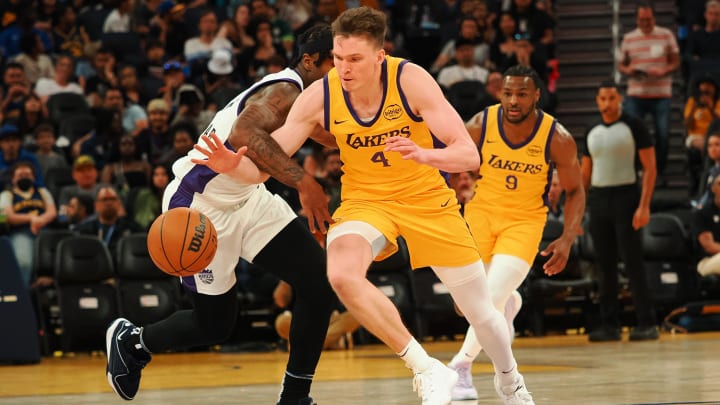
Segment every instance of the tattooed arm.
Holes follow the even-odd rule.
[[[309,136],[316,133],[317,129],[306,132],[296,132],[278,142],[270,134],[282,126],[285,122],[291,107],[300,94],[300,89],[291,83],[279,82],[263,87],[248,99],[245,106],[235,121],[233,128],[228,140],[235,150],[247,145],[246,156],[261,170],[286,185],[297,189],[304,212],[309,219],[316,218],[321,231],[325,231],[324,222],[332,222],[328,209],[326,197],[320,184],[300,166],[298,162],[289,156],[295,153]],[[316,229],[311,221],[310,230]]]

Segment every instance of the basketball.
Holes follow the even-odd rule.
[[[179,207],[170,210],[159,216],[152,224],[147,237],[147,244],[150,256],[155,265],[166,273],[175,276],[191,276],[207,268],[214,256],[217,248],[217,232],[208,217],[196,210],[185,207]]]

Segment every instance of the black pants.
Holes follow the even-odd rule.
[[[291,348],[287,370],[295,374],[313,374],[322,350],[335,297],[327,279],[325,253],[304,224],[297,218],[289,224],[258,253],[253,262],[292,285],[295,298],[290,336]],[[236,323],[238,305],[236,288],[232,288],[226,293],[217,296],[192,293],[194,309],[176,312],[167,319],[145,327],[143,333],[143,339],[149,350],[155,352],[221,343],[231,335]]]
[[[588,204],[590,219],[589,229],[595,250],[596,260],[601,272],[600,289],[600,313],[603,326],[613,328],[620,328],[620,311],[618,273],[617,265],[620,259],[624,263],[629,281],[639,327],[652,326],[657,325],[653,297],[648,285],[646,271],[643,261],[641,230],[635,231],[632,226],[632,219],[639,202],[640,191],[636,185],[615,187],[593,188],[589,192]]]

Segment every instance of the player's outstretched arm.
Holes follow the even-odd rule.
[[[315,125],[308,124],[301,128],[296,125],[291,129],[279,132],[280,138],[269,135],[279,129],[288,119],[293,105],[300,94],[300,90],[293,84],[281,82],[264,87],[247,100],[245,107],[235,121],[229,141],[235,149],[244,146],[248,147],[246,154],[259,169],[285,184],[298,190],[304,211],[309,219],[317,218],[320,230],[325,231],[325,222],[332,222],[328,209],[325,195],[319,183],[299,165],[300,164],[289,156],[294,154],[309,136],[314,133]],[[310,221],[311,230],[315,230],[314,223]]]
[[[268,177],[267,173],[262,172],[248,159],[243,158],[247,150],[246,146],[241,147],[235,152],[225,147],[222,141],[213,131],[209,134],[200,136],[205,146],[198,144],[194,145],[194,149],[203,154],[205,159],[191,158],[191,162],[195,164],[206,166],[215,172],[227,175],[242,183],[249,184],[255,184],[264,182]]]
[[[553,255],[544,265],[544,272],[549,275],[553,275],[562,272],[565,268],[575,237],[582,232],[581,224],[585,209],[585,193],[580,166],[577,156],[577,148],[573,136],[558,122],[550,147],[550,157],[555,164],[560,182],[566,194],[564,209],[565,214],[563,234],[540,253],[545,256]]]
[[[414,114],[422,117],[431,132],[447,146],[442,149],[425,149],[418,147],[410,138],[394,137],[387,139],[386,151],[395,151],[401,153],[404,159],[411,159],[437,168],[446,172],[460,172],[468,170],[476,170],[480,164],[479,154],[461,118],[445,98],[438,84],[423,68],[409,62],[404,66],[400,79],[400,85]]]

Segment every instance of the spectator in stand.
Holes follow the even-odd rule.
[[[45,49],[37,33],[32,31],[21,34],[19,47],[22,52],[13,58],[14,61],[23,65],[25,77],[32,86],[41,78],[52,78],[55,76],[53,63],[50,57],[44,53]]]
[[[35,154],[38,160],[43,178],[47,178],[47,173],[49,169],[60,168],[68,168],[69,166],[65,156],[59,153],[54,149],[56,138],[54,127],[48,123],[43,123],[38,125],[34,132],[35,140],[35,144],[37,148]]]
[[[537,51],[541,58],[545,61],[554,57],[554,32],[555,22],[551,16],[546,12],[537,8],[533,0],[513,0],[510,10],[514,17],[517,25],[517,32],[529,35],[529,39],[536,45]]]
[[[498,67],[512,65],[507,61],[512,58],[515,52],[515,35],[517,32],[517,23],[513,14],[508,11],[500,13],[498,27],[490,46],[490,57],[493,63]]]
[[[49,97],[55,94],[66,92],[74,93],[82,95],[84,93],[83,89],[78,83],[74,81],[74,62],[72,57],[68,55],[61,55],[56,58],[54,78],[40,78],[35,84],[34,91],[45,104]]]
[[[117,6],[109,13],[104,22],[102,30],[103,33],[127,33],[131,31],[132,22],[131,19],[131,14],[134,0],[117,0]]]
[[[187,62],[191,63],[197,60],[201,60],[206,61],[210,58],[211,54],[214,49],[222,48],[230,50],[234,48],[228,39],[218,36],[218,24],[217,17],[214,11],[210,10],[205,10],[201,15],[198,25],[199,36],[186,40],[184,46],[184,55]]]
[[[117,192],[111,187],[104,186],[100,188],[95,198],[95,216],[86,220],[75,227],[75,232],[79,234],[94,235],[103,241],[114,256],[117,244],[120,239],[128,234],[142,232],[144,231],[141,227],[125,215],[125,211],[121,200]]]
[[[711,200],[701,208],[693,212],[692,225],[693,234],[701,248],[703,257],[697,264],[697,271],[703,277],[712,274],[720,274],[720,177],[715,177],[711,184],[710,190]]]
[[[175,103],[177,107],[177,112],[172,122],[172,125],[182,122],[187,122],[195,126],[197,133],[200,133],[206,129],[212,119],[214,112],[204,109],[205,103],[205,98],[201,91],[191,84],[184,84],[177,92]]]
[[[71,197],[66,209],[69,226],[69,230],[74,230],[76,226],[80,225],[94,215],[94,200],[91,196],[84,194],[79,194],[79,195]]]
[[[207,65],[207,70],[203,76],[203,86],[205,94],[212,97],[213,93],[222,89],[237,89],[237,94],[239,94],[241,89],[240,84],[233,82],[232,73],[234,69],[232,60],[233,56],[230,50],[224,49],[215,49]],[[214,109],[225,106],[227,102],[222,102],[221,105],[215,105]]]
[[[187,33],[188,31],[185,21],[186,5],[182,3],[177,4],[172,0],[164,0],[158,7],[158,15],[151,25],[151,36],[159,39],[165,46],[165,53],[169,59],[178,59],[183,57],[183,51],[184,45],[189,37]]]
[[[705,27],[692,32],[687,43],[687,55],[692,60],[699,60],[718,61],[720,58],[720,32],[720,1],[716,0],[709,0],[705,6]]]
[[[436,81],[446,89],[448,89],[456,83],[466,81],[477,81],[486,84],[489,73],[487,69],[477,64],[474,57],[475,41],[463,37],[459,37],[454,40],[455,48],[455,59],[458,64],[444,67],[439,71]]]
[[[655,147],[658,174],[663,175],[666,165],[669,146],[669,124],[671,112],[672,82],[672,73],[679,68],[679,51],[676,39],[671,30],[656,25],[653,6],[649,2],[641,1],[636,8],[636,18],[637,28],[624,35],[620,49],[621,55],[619,59],[618,70],[627,77],[627,94],[625,98],[624,111],[642,120],[647,115],[651,115],[654,121]]]
[[[256,45],[239,56],[237,68],[242,76],[243,82],[248,83],[253,83],[267,74],[267,64],[272,56],[279,55],[285,58],[285,50],[280,46],[274,43],[272,32],[272,24],[267,18],[261,15],[252,19],[250,23],[249,32],[253,37]]]
[[[31,91],[31,87],[26,78],[23,65],[19,63],[11,61],[6,64],[3,77],[3,97],[0,103],[0,119],[5,121],[18,118],[20,116],[25,97],[29,95]]]
[[[685,144],[688,156],[689,190],[691,196],[697,194],[700,180],[705,161],[704,153],[708,129],[713,120],[720,118],[720,103],[718,99],[718,85],[711,77],[707,76],[696,81],[694,86],[693,93],[687,100],[684,111],[686,134]]]
[[[465,16],[460,21],[459,37],[465,38],[474,42],[474,59],[477,64],[484,67],[489,65],[489,45],[484,42],[484,38],[480,29],[480,25],[474,17],[470,16]],[[431,73],[437,73],[442,68],[452,61],[455,56],[455,39],[447,42],[443,47],[440,53],[431,66]]]
[[[713,197],[711,186],[713,182],[720,174],[720,131],[716,132],[709,131],[707,136],[706,149],[705,153],[709,162],[709,166],[703,174],[700,184],[700,190],[696,201],[690,202],[698,208],[701,208],[712,202]]]
[[[101,107],[103,101],[102,97],[107,89],[118,85],[118,81],[115,72],[115,65],[116,61],[112,52],[106,48],[100,48],[92,57],[92,72],[87,72],[85,77],[80,83],[85,82],[84,89],[91,107]]]
[[[548,82],[548,74],[547,61],[537,50],[537,46],[532,41],[528,33],[517,33],[514,37],[514,45],[513,54],[504,60],[503,64],[498,65],[499,71],[504,71],[513,66],[518,65],[532,68],[536,71],[543,82],[545,89]],[[541,108],[547,110],[541,101]]]
[[[119,143],[119,160],[111,162],[104,166],[101,175],[101,182],[112,185],[122,196],[126,196],[129,191],[135,187],[143,187],[148,185],[150,181],[151,167],[146,160],[136,158],[136,149],[135,138],[126,134],[121,137]]]
[[[185,84],[185,76],[183,72],[183,68],[181,63],[176,61],[169,61],[163,65],[164,72],[163,79],[163,85],[160,89],[158,96],[165,100],[169,106],[177,107],[174,103],[178,89]]]
[[[144,229],[149,229],[153,222],[162,212],[161,206],[163,193],[170,181],[170,175],[171,171],[166,167],[162,165],[155,165],[152,170],[152,179],[149,187],[143,187],[131,190],[126,199],[127,202],[128,216]]]
[[[248,4],[239,4],[235,9],[232,19],[225,20],[222,24],[218,33],[218,37],[226,38],[232,44],[233,50],[232,48],[233,55],[238,55],[242,53],[246,50],[255,46],[255,40],[248,32],[248,28],[250,21],[250,12]]]
[[[40,230],[55,220],[57,213],[54,201],[50,193],[46,188],[37,186],[35,182],[35,166],[27,162],[18,162],[13,165],[10,172],[12,188],[0,193],[0,208],[4,213],[10,226],[10,240],[21,271],[24,283],[29,286],[32,273],[34,239]]]
[[[138,157],[143,158],[152,164],[156,163],[161,155],[172,148],[172,140],[170,132],[170,118],[171,110],[168,104],[164,99],[157,98],[150,101],[147,106],[149,126],[141,131],[135,139],[138,153]]]
[[[479,110],[483,110],[489,106],[496,104],[500,102],[500,97],[503,86],[503,77],[502,73],[496,71],[489,74],[485,88],[486,92],[481,98],[479,102],[478,101]]]
[[[101,187],[108,187],[110,185],[98,183],[98,172],[93,157],[86,155],[81,155],[73,162],[73,171],[72,176],[76,184],[64,186],[61,188],[58,200],[61,215],[66,215],[67,211],[66,206],[73,196],[77,196],[84,195],[94,199],[95,196]]]
[[[44,31],[42,32],[50,33],[52,29],[53,16],[58,13],[58,0],[40,0],[37,8],[36,15],[36,20],[33,26],[37,29]]]
[[[198,136],[198,132],[195,126],[187,122],[184,122],[173,125],[170,130],[173,141],[173,148],[164,153],[158,160],[158,164],[159,164],[169,167],[179,158],[185,156],[189,151],[193,149],[193,145],[197,142]]]
[[[124,65],[119,68],[118,74],[119,78],[119,86],[122,92],[125,103],[129,105],[140,105],[142,106],[146,105],[150,98],[150,95],[146,94],[145,90],[139,81],[136,68],[131,65]]]
[[[141,131],[147,127],[147,115],[142,107],[134,103],[126,104],[122,91],[118,88],[109,88],[105,91],[103,103],[103,108],[107,110],[120,113],[122,123],[122,131],[136,137]]]
[[[20,115],[16,120],[24,145],[33,145],[33,134],[38,125],[48,120],[48,111],[46,106],[36,94],[31,92],[25,99],[23,104],[23,108]]]
[[[18,127],[12,124],[5,124],[0,127],[0,190],[4,189],[7,184],[9,184],[12,178],[11,168],[15,163],[22,162],[29,162],[34,168],[34,178],[37,185],[44,185],[42,178],[40,166],[35,155],[22,147],[21,136]]]
[[[145,54],[147,62],[146,71],[141,75],[141,79],[147,76],[150,76],[162,82],[164,74],[165,54],[165,50],[161,41],[150,38],[146,41],[145,50]]]
[[[250,0],[251,18],[264,18],[271,22],[271,32],[273,40],[273,44],[283,50],[282,54],[287,61],[293,57],[295,49],[294,50],[295,39],[293,31],[287,21],[277,17],[276,10],[274,6],[269,5],[267,0]]]
[[[296,35],[302,32],[297,30],[306,23],[313,13],[313,5],[311,1],[307,0],[281,0],[276,2],[276,6],[278,9],[277,17],[281,20],[283,20],[287,22],[290,28]]]

